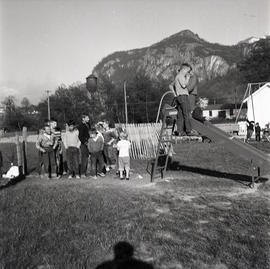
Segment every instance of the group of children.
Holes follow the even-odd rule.
[[[269,141],[269,124],[266,124],[264,129],[261,128],[258,122],[257,121],[256,125],[254,121],[249,121],[248,119],[246,120],[247,124],[247,135],[245,141],[248,142],[249,142],[253,134],[253,133],[255,129],[255,139],[257,142],[264,141]],[[262,137],[261,135],[262,133]]]
[[[106,122],[100,122],[91,128],[83,119],[83,126],[79,125],[78,128],[73,120],[69,121],[66,125],[66,131],[62,132],[57,129],[55,121],[46,122],[36,142],[36,146],[39,151],[39,168],[44,165],[44,170],[47,178],[59,178],[67,173],[69,178],[74,178],[88,177],[87,171],[90,170],[90,176],[95,179],[99,176],[104,177],[106,173],[114,168],[119,175],[121,180],[125,179],[129,181],[130,163],[130,157],[129,153],[131,145],[126,132],[122,127],[114,128]],[[90,163],[89,169],[87,170],[87,163]]]

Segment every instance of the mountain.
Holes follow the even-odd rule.
[[[266,34],[265,36],[259,37],[255,37],[253,36],[243,40],[237,43],[240,44],[252,44],[260,40],[261,39],[265,39],[267,38]]]
[[[172,79],[178,66],[184,62],[192,63],[195,72],[198,76],[200,82],[207,82],[217,77],[224,76],[231,70],[235,68],[237,63],[250,51],[252,44],[245,42],[231,46],[227,46],[215,43],[211,43],[201,38],[196,34],[189,30],[184,30],[160,41],[148,47],[124,51],[115,52],[102,59],[93,69],[93,73],[99,76],[107,76],[115,83],[119,83],[131,79],[138,72],[142,72],[152,79],[157,80],[161,78],[167,80]]]
[[[260,40],[260,38],[256,37],[252,36],[254,37],[250,37],[246,39],[239,42],[238,44],[251,44]]]

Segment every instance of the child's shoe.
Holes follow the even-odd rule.
[[[56,173],[52,173],[54,174],[51,174],[51,178],[53,179],[57,179],[58,178]]]

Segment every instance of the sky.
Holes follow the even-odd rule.
[[[270,0],[113,0],[0,0],[0,101],[9,95],[14,95],[19,103],[23,97],[27,97],[31,102],[35,104],[45,97],[45,90],[54,91],[61,84],[70,85],[77,82],[85,82],[85,77],[89,75],[96,64],[109,54],[117,51],[126,50],[148,46],[182,30],[189,29],[207,41],[228,45],[235,44],[242,40],[252,36],[259,37],[270,34]]]

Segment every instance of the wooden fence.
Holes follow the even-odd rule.
[[[129,124],[125,125],[126,130],[128,135],[128,138],[131,143],[131,158],[134,159],[147,159],[154,158],[156,154],[158,142],[158,140],[161,128],[161,123],[145,123],[141,124]]]
[[[140,159],[144,160],[154,158],[157,150],[158,140],[160,133],[161,127],[161,123],[143,123],[141,124],[133,124],[121,125],[125,126],[128,136],[129,141],[131,141],[131,159]],[[11,133],[10,135],[1,137],[0,142],[3,143],[14,143],[18,144],[20,143],[23,149],[22,155],[26,160],[26,154],[25,156],[26,148],[26,142],[36,142],[38,135],[36,134],[30,134],[30,136],[28,131],[27,135],[21,135],[13,133],[11,137]],[[27,163],[23,163],[24,169],[27,173]]]

